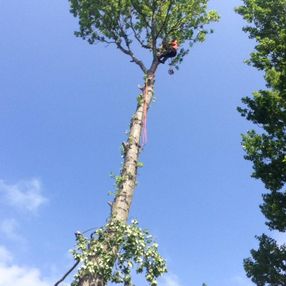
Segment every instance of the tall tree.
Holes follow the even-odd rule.
[[[269,191],[263,195],[263,203],[260,207],[267,220],[266,224],[271,230],[286,231],[286,192],[285,188],[286,178],[286,0],[244,0],[244,5],[236,9],[250,25],[243,28],[256,43],[255,50],[251,55],[248,63],[264,73],[267,88],[253,93],[253,97],[246,97],[242,100],[246,107],[239,108],[240,114],[258,126],[257,130],[252,130],[243,136],[243,146],[246,152],[245,158],[253,163],[253,177],[261,180]],[[274,240],[263,234],[259,239],[259,249],[250,251],[253,257],[245,260],[245,270],[254,283],[260,286],[267,285],[286,285],[286,274],[285,269],[286,257],[285,246],[279,247]]]
[[[137,264],[137,272],[145,272],[146,280],[152,285],[156,285],[156,278],[166,270],[164,261],[157,252],[157,244],[152,244],[148,235],[138,227],[137,222],[127,225],[128,216],[136,184],[137,170],[140,165],[139,156],[142,149],[140,138],[146,123],[146,115],[153,98],[155,77],[157,69],[161,62],[161,58],[168,52],[170,41],[175,40],[181,45],[177,55],[171,59],[170,66],[177,68],[187,54],[191,46],[197,41],[203,42],[207,34],[212,31],[204,27],[211,22],[217,21],[219,17],[215,11],[207,11],[207,0],[108,0],[69,0],[72,14],[79,19],[79,30],[76,35],[86,40],[91,44],[102,43],[113,45],[130,58],[143,72],[144,82],[141,93],[137,99],[137,108],[131,119],[127,141],[122,143],[122,153],[124,160],[120,175],[115,177],[117,187],[115,197],[111,207],[111,213],[107,225],[100,229],[88,240],[79,233],[77,234],[78,248],[74,253],[76,260],[83,263],[75,279],[74,285],[85,286],[103,286],[109,281],[131,285],[131,269],[133,264]],[[148,67],[141,58],[142,49],[151,53],[151,63]]]

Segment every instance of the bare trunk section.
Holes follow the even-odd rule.
[[[136,185],[137,177],[137,170],[141,148],[140,143],[140,139],[143,127],[144,113],[144,104],[146,104],[147,112],[153,99],[154,89],[155,73],[159,62],[155,60],[152,65],[146,76],[147,76],[146,83],[144,87],[142,100],[139,100],[136,110],[131,120],[129,134],[127,142],[125,143],[124,162],[120,174],[122,181],[118,187],[116,195],[112,205],[110,218],[124,222],[127,221]],[[104,286],[108,283],[97,276],[86,276],[81,279],[78,286]],[[143,96],[145,92],[147,96]],[[96,257],[94,257],[94,258],[96,262]]]
[[[127,221],[130,208],[133,197],[134,191],[136,186],[137,172],[138,165],[141,146],[140,145],[140,139],[142,131],[143,126],[144,114],[144,104],[146,104],[148,110],[153,97],[154,89],[154,74],[148,74],[145,88],[144,92],[146,95],[139,102],[135,113],[132,118],[130,126],[129,136],[127,141],[125,145],[125,153],[123,166],[120,175],[122,179],[122,182],[118,188],[118,192],[116,196],[112,205],[112,209],[111,214],[112,218],[122,221]]]

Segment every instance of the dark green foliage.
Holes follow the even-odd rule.
[[[246,152],[245,158],[253,162],[254,177],[262,180],[266,188],[274,192],[282,189],[286,181],[286,0],[274,0],[270,1],[254,0],[244,0],[245,5],[238,8],[237,11],[251,24],[243,29],[249,33],[250,38],[256,39],[257,43],[255,50],[248,61],[249,64],[264,72],[267,85],[267,89],[258,91],[254,93],[252,98],[248,97],[243,98],[243,103],[247,106],[244,108],[238,108],[242,115],[263,129],[262,133],[252,130],[243,136],[243,146]],[[264,196],[264,204],[263,209],[271,209],[265,205],[270,201],[269,196]]]
[[[286,246],[278,246],[276,242],[264,234],[256,239],[260,240],[259,241],[259,251],[251,250],[252,258],[244,259],[244,266],[248,277],[251,277],[254,283],[259,286],[281,286],[286,285]]]
[[[249,37],[255,39],[257,42],[256,51],[251,54],[250,64],[261,70],[268,71],[273,68],[278,72],[284,73],[285,76],[285,54],[285,47],[286,39],[285,28],[286,19],[285,0],[244,0],[244,5],[236,9],[250,25],[246,26],[243,30],[249,34]]]
[[[285,233],[286,229],[286,196],[285,192],[281,193],[282,192],[273,192],[270,194],[264,194],[263,196],[264,204],[260,206],[263,213],[268,220],[267,224],[271,229],[275,229]]]
[[[243,30],[248,33],[249,37],[256,40],[255,50],[251,55],[247,63],[263,72],[266,83],[266,88],[253,93],[253,97],[245,97],[242,101],[246,106],[237,108],[243,117],[257,125],[258,129],[250,131],[244,135],[242,143],[246,153],[245,158],[253,163],[253,172],[252,176],[262,181],[269,192],[263,195],[263,203],[260,207],[267,220],[267,224],[271,230],[286,231],[286,193],[284,189],[286,181],[286,0],[244,0],[244,5],[236,9],[249,24]],[[251,250],[252,258],[248,258],[244,262],[245,269],[248,275],[256,285],[261,286],[269,285],[274,286],[286,285],[286,246],[279,247],[274,240],[263,234],[259,239],[259,250]]]
[[[273,191],[280,190],[284,185],[286,181],[286,78],[286,0],[280,0],[264,1],[262,0],[244,0],[245,6],[241,6],[236,10],[251,24],[243,29],[249,33],[250,38],[256,39],[257,43],[255,50],[248,61],[249,64],[265,72],[265,78],[268,89],[259,91],[254,93],[252,98],[246,97],[242,99],[247,108],[239,108],[241,114],[254,123],[263,128],[264,132],[261,134],[253,130],[243,136],[243,145],[247,154],[245,158],[252,161],[254,170],[253,176],[262,180],[267,188]]]

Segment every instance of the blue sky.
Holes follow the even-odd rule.
[[[120,143],[124,140],[130,117],[136,105],[137,85],[142,83],[142,72],[116,49],[102,45],[91,46],[72,34],[77,28],[77,22],[70,13],[67,1],[52,0],[0,1],[0,123],[0,286],[51,286],[73,263],[67,251],[75,245],[73,232],[103,225],[109,213],[107,201],[111,199],[107,193],[113,189],[113,182],[108,175],[112,172],[118,173],[120,166]],[[159,283],[163,286],[197,286],[205,282],[210,286],[247,286],[252,285],[244,276],[242,260],[249,255],[249,250],[257,245],[253,236],[267,230],[258,208],[263,190],[262,184],[250,178],[251,164],[243,159],[243,151],[240,144],[240,134],[253,127],[235,111],[242,97],[264,86],[263,75],[243,63],[255,45],[241,30],[244,21],[232,10],[241,3],[237,0],[220,1],[212,0],[209,7],[217,9],[221,16],[221,22],[214,25],[215,31],[204,44],[196,44],[176,74],[170,77],[167,72],[167,66],[161,66],[158,72],[155,91],[156,101],[152,106],[148,120],[148,143],[142,156],[144,167],[139,173],[139,184],[132,207],[131,218],[137,218],[142,226],[148,228],[159,243],[161,252],[167,259],[170,273]],[[285,238],[279,234],[275,234],[281,241]]]

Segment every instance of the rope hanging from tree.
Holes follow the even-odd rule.
[[[148,137],[147,134],[147,104],[148,86],[148,78],[146,77],[144,92],[143,98],[144,102],[143,109],[142,126],[141,139],[141,143],[142,147],[146,144],[147,144]]]

